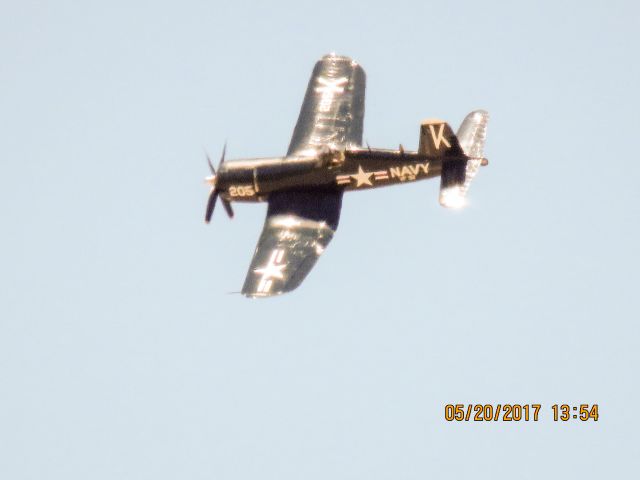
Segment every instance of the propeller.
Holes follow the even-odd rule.
[[[216,169],[214,168],[208,153],[206,156],[208,165],[211,173],[205,180],[211,187],[206,207],[205,222],[209,223],[211,219],[219,193],[217,186],[217,182]],[[230,218],[233,218],[234,214],[231,205],[226,199],[222,198],[223,207]],[[224,162],[226,151],[226,143],[225,143],[219,164],[218,165],[218,171]]]

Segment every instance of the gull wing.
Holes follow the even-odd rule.
[[[334,148],[356,147],[362,145],[366,76],[361,66],[348,57],[331,54],[323,57],[316,64],[309,81],[305,96],[288,151],[287,156],[315,155],[318,150],[326,146]]]
[[[307,276],[330,241],[338,225],[342,199],[342,191],[313,189],[275,192],[270,195],[267,216],[241,293],[250,297],[263,297],[281,294],[297,288]],[[315,156],[324,148],[340,149],[360,146],[362,141],[366,79],[365,72],[358,64],[348,57],[331,54],[323,57],[315,66],[308,84],[305,96],[287,153],[289,157]]]
[[[265,223],[249,268],[241,294],[250,297],[264,297],[278,295],[293,290],[301,284],[331,240],[338,224],[342,198],[342,191],[289,191],[272,194],[269,200],[269,206]]]

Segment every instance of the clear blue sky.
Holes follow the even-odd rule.
[[[639,470],[638,414],[640,343],[638,304],[640,169],[637,150],[640,123],[639,8],[636,1],[536,2],[292,2],[140,1],[86,2],[5,1],[0,8],[0,186],[0,479],[238,479],[628,478]],[[354,57],[368,72],[365,137],[372,146],[416,148],[420,119],[439,116],[456,127],[468,111],[482,107],[492,114],[485,153],[491,161],[470,189],[470,207],[459,213],[438,206],[438,181],[346,195],[337,236],[300,289],[281,298],[252,301],[227,293],[240,290],[264,218],[265,206],[239,206],[231,223],[219,208],[210,227],[202,223],[206,198],[204,148],[216,158],[228,138],[228,158],[285,153],[313,63],[330,50]],[[543,403],[539,423],[445,423],[445,403]],[[601,416],[598,423],[555,423],[550,416],[552,403],[599,403]]]

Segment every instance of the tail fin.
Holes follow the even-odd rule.
[[[466,165],[467,161],[458,139],[448,124],[441,120],[424,120],[421,125],[419,148],[418,153],[432,157],[439,157],[442,161],[441,181],[439,201],[441,205],[451,208],[456,208],[462,206],[464,198],[460,193],[465,180]]]
[[[420,136],[418,153],[424,155],[437,157],[441,156],[450,155],[456,156],[461,154],[462,150],[458,141],[449,124],[441,120],[433,119],[422,121],[420,132]]]

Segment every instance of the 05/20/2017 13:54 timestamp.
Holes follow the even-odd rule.
[[[446,404],[444,410],[445,421],[507,421],[539,421],[542,404]],[[598,421],[599,417],[598,404],[581,404],[577,405],[563,404],[553,404],[551,408],[553,421],[566,422],[571,420],[588,421]]]

